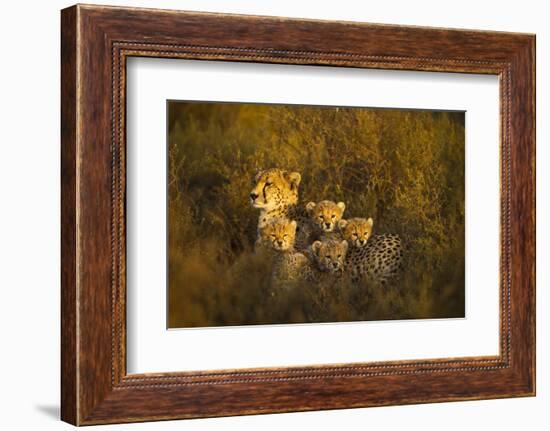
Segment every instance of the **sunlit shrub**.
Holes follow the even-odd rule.
[[[403,110],[301,107],[244,104],[170,103],[169,109],[169,171],[168,175],[169,227],[169,323],[170,327],[419,318],[463,316],[464,309],[464,113]],[[307,285],[271,296],[269,286],[270,264],[253,253],[258,213],[247,202],[252,179],[256,171],[270,167],[281,167],[301,172],[300,201],[330,199],[347,203],[346,216],[373,216],[375,233],[397,233],[403,238],[406,249],[404,272],[390,288],[358,287],[344,283],[323,291]]]

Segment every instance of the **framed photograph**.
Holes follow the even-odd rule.
[[[62,420],[82,425],[528,396],[535,395],[535,35],[523,34],[81,5],[62,10],[62,287]]]

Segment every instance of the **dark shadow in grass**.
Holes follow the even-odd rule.
[[[59,420],[60,418],[60,407],[57,405],[36,405],[35,407],[37,411],[38,411],[52,419]]]

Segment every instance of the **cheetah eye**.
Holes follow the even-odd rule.
[[[340,255],[338,255],[337,258],[339,259],[343,256]]]
[[[319,219],[323,220],[325,218],[323,217],[325,216],[321,215],[320,214]]]
[[[287,238],[288,236],[289,235],[285,234],[284,233],[283,238]]]
[[[331,217],[333,220],[335,217],[334,213]]]
[[[357,233],[353,233],[353,238],[357,238],[358,236],[358,234]]]
[[[271,238],[276,238],[276,235],[275,234],[271,234]]]
[[[272,182],[266,181],[265,185],[267,186],[271,186],[272,184]]]

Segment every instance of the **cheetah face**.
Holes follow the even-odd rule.
[[[310,202],[306,205],[306,209],[313,223],[323,232],[333,232],[337,225],[342,218],[345,208],[344,202],[335,203],[331,201],[325,200],[317,204],[314,202]]]
[[[372,233],[373,223],[373,218],[366,219],[364,218],[353,218],[346,220],[340,220],[338,225],[344,239],[348,241],[350,245],[360,248],[365,246]]]
[[[253,181],[253,188],[249,196],[252,206],[256,208],[267,210],[272,210],[284,205],[289,205],[296,204],[298,199],[298,189],[301,179],[301,175],[297,172],[290,172],[280,169],[274,168],[261,171],[256,175]]]
[[[310,246],[318,266],[322,271],[326,271],[335,274],[339,274],[343,272],[346,255],[348,248],[348,243],[344,240],[341,241],[337,240],[331,240],[327,241],[316,241]]]
[[[293,248],[294,244],[297,222],[293,220],[292,221],[282,218],[275,218],[260,229],[261,240],[275,250],[280,251],[285,251]]]

